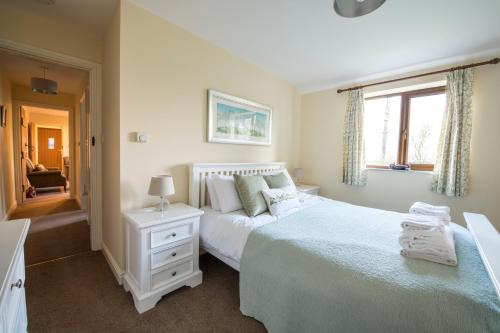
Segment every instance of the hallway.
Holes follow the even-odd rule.
[[[31,218],[31,224],[25,244],[25,260],[27,266],[84,252],[90,251],[90,228],[87,222],[87,216],[85,212],[81,210],[76,200],[70,199],[66,196],[29,202],[21,205],[13,212],[9,219]]]

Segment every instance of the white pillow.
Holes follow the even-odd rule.
[[[226,213],[242,209],[243,207],[236,189],[234,180],[233,176],[213,175],[212,178],[212,183],[215,189],[216,195],[218,199],[219,206],[222,213]]]
[[[297,192],[291,192],[285,191],[281,189],[269,189],[267,190],[263,190],[262,193],[267,205],[270,212],[272,216],[279,215],[285,213],[291,209],[296,208],[302,206],[298,198]]]
[[[220,211],[220,206],[218,198],[216,193],[215,188],[213,184],[213,175],[209,175],[208,177],[207,175],[206,181],[210,199],[212,209],[219,211]]]

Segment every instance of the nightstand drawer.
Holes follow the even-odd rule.
[[[193,272],[193,262],[194,261],[190,260],[185,262],[180,263],[172,267],[158,272],[153,274],[152,275],[151,285],[152,289],[159,287],[163,285],[168,284]]]
[[[150,236],[150,248],[154,248],[174,242],[191,237],[193,232],[193,225],[191,220],[190,222],[176,227],[165,229],[164,228],[160,229],[152,229]]]
[[[153,270],[160,267],[182,259],[192,255],[193,253],[193,241],[186,242],[187,243],[160,251],[151,254],[151,269]]]

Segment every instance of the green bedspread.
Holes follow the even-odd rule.
[[[402,214],[352,205],[330,200],[321,203],[256,229],[249,235],[240,264],[240,308],[243,314],[253,317],[264,323],[269,332],[460,332],[500,332],[500,304],[472,239],[467,230],[454,224],[455,238],[458,266],[454,267],[401,257],[398,241]]]

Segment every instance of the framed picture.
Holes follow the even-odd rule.
[[[271,145],[272,111],[270,107],[213,90],[208,90],[208,142],[256,145]]]
[[[2,127],[6,127],[7,117],[7,108],[2,105],[0,105],[0,126]]]

